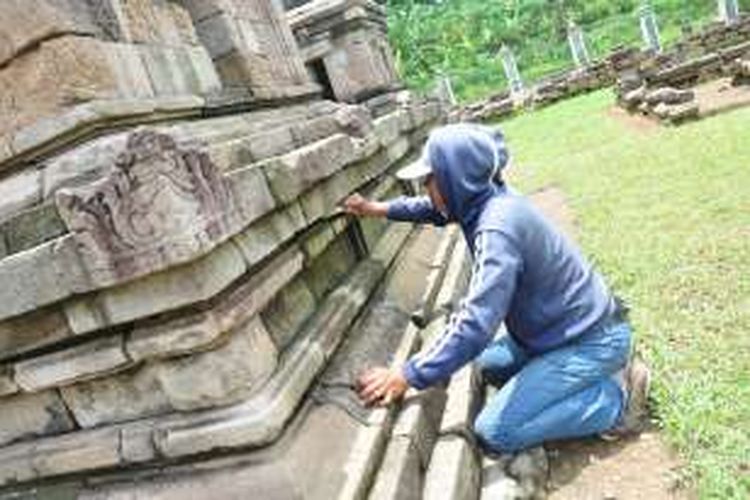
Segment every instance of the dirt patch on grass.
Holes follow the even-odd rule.
[[[679,462],[655,431],[649,431],[636,438],[613,443],[608,443],[596,438],[556,443],[547,447],[550,463],[549,500],[615,499],[619,500],[638,499],[689,499],[695,496],[680,487]]]
[[[730,78],[722,78],[699,85],[694,88],[696,99],[699,105],[700,113],[700,117],[706,117],[733,110],[741,107],[750,106],[750,85],[732,86]]]
[[[613,105],[606,110],[606,116],[611,119],[621,123],[634,132],[643,134],[652,133],[660,126],[657,121],[639,113],[629,113],[618,105]]]
[[[693,493],[682,488],[679,479],[680,461],[663,441],[657,431],[652,429],[637,438],[612,442],[605,442],[598,438],[565,441],[546,445],[550,461],[549,498],[553,500],[579,500],[677,499],[691,499],[696,497]],[[531,201],[558,227],[570,237],[575,240],[576,232],[575,216],[567,203],[565,195],[558,187],[550,186],[530,195]]]

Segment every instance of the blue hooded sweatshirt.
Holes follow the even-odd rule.
[[[429,348],[412,357],[405,365],[404,375],[411,386],[421,389],[445,380],[486,348],[504,320],[510,335],[533,356],[562,346],[611,317],[615,310],[614,301],[603,280],[577,249],[536,210],[528,200],[508,188],[499,178],[496,171],[507,163],[507,151],[500,131],[469,124],[455,124],[433,130],[426,146],[426,156],[447,206],[447,215],[438,212],[427,197],[401,197],[389,202],[388,219],[400,221],[427,222],[439,225],[454,221],[460,225],[473,258],[472,276],[466,297],[442,334]]]

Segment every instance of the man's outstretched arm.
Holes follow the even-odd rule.
[[[359,381],[359,395],[368,404],[386,404],[400,398],[409,386],[422,389],[447,379],[456,371],[479,354],[491,340],[507,313],[523,263],[517,247],[506,235],[497,231],[486,231],[478,235],[475,244],[475,259],[468,294],[462,305],[440,337],[433,342],[429,348],[415,355],[402,368],[374,368],[363,374]]]
[[[403,196],[387,201],[380,201],[368,200],[356,192],[345,200],[343,206],[348,213],[359,216],[385,217],[391,220],[405,222],[430,223],[440,226],[447,224],[447,219],[438,211],[434,207],[428,196],[411,197]]]

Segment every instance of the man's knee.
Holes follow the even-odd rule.
[[[491,452],[499,453],[514,452],[524,448],[525,444],[519,431],[522,425],[514,424],[502,418],[483,412],[475,419],[474,428],[474,432],[481,446]]]

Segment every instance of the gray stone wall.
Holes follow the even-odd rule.
[[[360,102],[377,93],[398,87],[398,76],[396,72],[391,49],[387,41],[385,8],[373,0],[320,0],[303,4],[287,12],[287,17],[295,35],[305,61],[308,65],[320,60],[336,100],[346,102]]]
[[[411,227],[392,227],[381,221],[357,221],[340,213],[339,203],[356,189],[384,198],[402,192],[390,173],[419,149],[430,128],[443,120],[439,103],[382,92],[361,106],[319,100],[278,3],[259,0],[125,1],[36,0],[37,19],[30,19],[22,1],[0,4],[0,80],[8,91],[0,101],[0,322],[0,486],[74,473],[175,459],[229,448],[262,446],[277,439],[397,255]],[[373,92],[378,89],[369,75],[384,68],[360,63],[338,68]],[[383,43],[382,33],[372,35],[361,25],[357,35]]]

